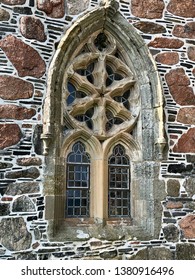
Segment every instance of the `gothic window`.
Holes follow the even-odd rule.
[[[46,218],[51,226],[51,233],[61,232],[61,238],[77,239],[78,231],[83,232],[92,237],[110,238],[112,232],[112,239],[122,235],[149,236],[158,236],[161,223],[161,214],[158,210],[163,199],[163,189],[159,195],[157,189],[161,190],[164,186],[159,176],[160,164],[163,154],[163,149],[165,145],[163,111],[163,97],[161,84],[155,63],[145,43],[132,24],[122,17],[118,11],[116,1],[105,1],[106,4],[76,20],[73,24],[65,33],[57,49],[48,73],[47,92],[44,108],[43,133],[44,149],[46,167],[44,174],[44,188],[46,200]],[[117,227],[110,230],[112,222]]]
[[[109,183],[108,204],[109,214],[108,212],[109,217],[129,217],[130,215],[130,164],[128,156],[125,153],[123,146],[119,144],[119,145],[115,146],[112,154],[109,158],[108,162],[109,170],[108,172],[109,176]]]
[[[135,80],[133,74],[127,65],[118,45],[114,38],[107,32],[94,33],[81,49],[78,54],[71,62],[64,77],[64,125],[73,135],[79,130],[90,134],[102,144],[121,132],[131,133],[136,124],[140,109],[140,99],[139,94],[135,89]],[[107,218],[112,217],[118,218],[123,217],[130,217],[130,163],[129,158],[125,153],[124,147],[119,144],[114,147],[112,156],[107,156],[108,178],[106,179],[104,174],[98,174],[98,172],[93,172],[94,176],[103,176],[104,181],[102,186],[98,186],[107,197]],[[75,155],[85,153],[83,144],[77,142],[73,147],[73,151],[67,155],[66,196],[66,217],[89,217],[94,215],[92,210],[90,214],[90,202],[92,198],[89,189],[90,182],[89,165],[89,161],[85,162],[78,162]],[[99,156],[103,159],[104,155],[103,150]],[[92,155],[92,163],[96,156]],[[81,177],[86,175],[86,181]],[[94,201],[95,204],[99,203]]]
[[[66,217],[89,217],[89,201],[90,179],[90,159],[89,155],[85,151],[85,146],[80,142],[78,142],[73,145],[72,152],[68,154],[67,161],[67,170],[66,193]]]

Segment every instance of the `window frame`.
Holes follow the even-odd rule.
[[[107,185],[108,191],[108,207],[108,219],[111,218],[119,219],[124,218],[131,218],[131,166],[129,158],[126,153],[126,152],[124,148],[121,144],[117,144],[113,147],[112,152],[113,153],[109,156],[108,161],[108,187]],[[123,168],[124,166],[127,171],[127,188],[111,188],[110,185],[111,181],[110,180],[110,174],[111,176],[110,170],[112,167],[119,168]],[[121,208],[122,206],[121,212],[124,207],[122,207],[124,203],[122,203],[123,194],[126,190],[127,194],[127,210],[128,214],[124,215],[121,214],[117,215],[111,214],[111,192],[118,192],[122,195],[120,195],[121,203]],[[121,147],[123,150],[124,156],[128,158],[128,164],[124,165],[125,164],[113,164],[109,163],[111,157],[114,157],[114,151],[117,147],[117,146]],[[115,206],[117,206],[116,203],[118,199],[117,200],[115,196],[114,202],[115,200]],[[115,173],[116,176],[119,173]],[[120,210],[120,207],[116,207],[119,208]]]
[[[164,187],[164,183],[159,176],[159,171],[164,149],[166,143],[164,135],[163,102],[163,94],[160,79],[155,62],[150,53],[144,41],[137,31],[117,10],[111,0],[110,4],[95,9],[74,22],[64,35],[60,42],[50,65],[48,76],[46,98],[44,104],[43,129],[42,137],[43,141],[43,153],[45,157],[45,167],[43,173],[44,180],[43,185],[46,206],[45,217],[48,222],[48,232],[51,240],[70,240],[79,239],[76,232],[63,223],[64,219],[64,183],[65,177],[64,170],[65,164],[64,159],[71,144],[78,139],[88,143],[88,150],[98,158],[92,164],[92,173],[100,169],[103,175],[103,168],[106,177],[105,164],[106,158],[115,143],[121,142],[128,149],[132,167],[131,171],[134,175],[132,178],[132,212],[133,224],[128,227],[125,234],[144,239],[158,237],[161,224],[161,213],[159,209],[165,194]],[[65,74],[72,61],[92,35],[100,31],[105,30],[111,34],[120,44],[122,48],[122,54],[129,67],[133,72],[136,78],[137,85],[135,90],[139,91],[141,98],[141,110],[136,128],[134,132],[135,142],[132,137],[123,131],[117,135],[112,137],[112,142],[108,139],[101,148],[99,144],[90,134],[79,129],[73,134],[67,132],[63,122],[64,81],[66,80]],[[96,191],[101,199],[100,205],[94,205],[94,218],[95,223],[91,229],[87,228],[88,238],[102,236],[106,237],[105,219],[106,215],[106,210],[103,202],[106,198],[103,195],[102,191],[95,187],[98,184],[102,184],[101,178],[98,178],[98,182],[93,180],[94,191]],[[117,231],[112,230],[113,236],[108,238],[117,238]],[[85,228],[79,226],[79,220],[76,225],[77,229],[82,230]],[[99,159],[99,154],[103,151],[103,158]],[[137,146],[136,141],[141,143]],[[121,225],[118,230],[120,233]],[[97,236],[95,229],[97,229]],[[158,193],[156,190],[157,185]]]
[[[66,172],[66,197],[65,214],[65,218],[85,218],[90,217],[90,155],[88,155],[85,151],[85,145],[80,141],[78,141],[72,145],[72,152],[71,152],[67,155]],[[75,172],[75,167],[77,166],[81,167],[86,166],[87,168],[87,187],[75,187],[77,186],[72,187],[68,186],[69,181],[69,167],[73,165],[74,170],[73,175],[74,173],[74,179],[76,175]],[[76,200],[75,194],[72,199],[73,205],[71,205],[76,207],[71,207],[70,208],[74,211],[71,211],[75,214],[70,215],[69,213],[68,215],[69,210],[68,208],[69,204],[68,200],[68,196],[71,191],[75,192],[74,193],[74,194],[78,191],[81,193],[85,191],[86,191],[86,198],[85,196],[86,202],[86,215],[82,215],[82,209],[80,209],[80,215],[76,215],[75,211],[79,209],[77,208],[75,204],[77,199],[78,202],[80,199],[80,203],[82,203],[81,201],[84,199],[83,196],[79,196]],[[71,155],[76,156],[77,152],[74,151],[75,146],[79,144],[79,145],[82,144],[84,150],[81,154],[81,158],[85,153],[85,156],[89,157],[89,160],[86,164],[85,162],[69,161],[69,158]],[[80,207],[83,208],[82,204],[80,204]],[[75,179],[74,182],[76,182]]]

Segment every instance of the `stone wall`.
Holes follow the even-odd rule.
[[[133,236],[126,240],[117,240],[113,241],[93,239],[87,241],[81,233],[81,242],[49,242],[47,232],[47,222],[44,218],[43,172],[44,162],[40,137],[42,130],[42,113],[46,89],[48,68],[61,37],[79,14],[91,9],[98,8],[98,0],[64,0],[54,1],[46,0],[42,1],[26,0],[0,0],[0,7],[0,153],[0,258],[5,259],[173,259],[195,259],[195,131],[195,97],[194,93],[195,73],[195,25],[194,21],[195,11],[195,4],[193,0],[120,0],[120,11],[129,23],[133,25],[142,36],[149,48],[156,62],[161,77],[165,101],[165,115],[167,139],[168,143],[167,156],[162,162],[159,178],[165,180],[167,196],[163,202],[162,227],[158,239],[146,241],[140,240]]]

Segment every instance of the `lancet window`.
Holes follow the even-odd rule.
[[[67,161],[67,173],[66,196],[66,217],[89,217],[89,201],[90,179],[90,157],[85,151],[85,146],[80,142],[78,142],[73,145],[72,152],[68,154]]]

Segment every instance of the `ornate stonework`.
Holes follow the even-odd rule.
[[[123,57],[118,47],[115,39],[108,33],[99,32],[94,34],[80,51],[80,52],[71,63],[64,78],[64,97],[65,101],[64,108],[64,125],[67,125],[74,129],[80,128],[85,130],[90,133],[100,140],[104,140],[112,136],[121,131],[131,132],[137,120],[140,110],[140,102],[139,93],[134,89],[135,80],[132,72],[125,63],[125,57]]]

